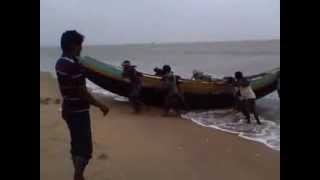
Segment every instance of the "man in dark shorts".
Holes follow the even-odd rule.
[[[165,96],[164,101],[164,112],[163,116],[168,116],[170,109],[174,109],[177,114],[180,115],[180,111],[182,107],[186,109],[187,109],[187,106],[184,99],[183,94],[179,91],[179,87],[178,86],[180,77],[176,75],[171,71],[171,67],[168,65],[164,65],[163,68],[163,74],[162,78],[163,88]]]
[[[127,78],[130,80],[129,99],[129,100],[133,107],[135,113],[140,113],[143,105],[143,101],[142,103],[140,96],[140,93],[142,89],[142,79],[143,75],[135,69],[135,66],[131,65],[130,61],[129,60],[125,60],[122,64],[123,70],[122,76],[123,78]]]
[[[70,132],[71,140],[71,151],[74,168],[74,180],[84,180],[84,170],[92,156],[92,141],[89,108],[90,104],[99,107],[105,116],[108,113],[109,109],[108,107],[94,99],[86,89],[85,74],[80,65],[78,58],[81,52],[84,36],[73,30],[74,31],[67,31],[62,34],[61,41],[61,48],[63,52],[61,57],[58,60],[55,67],[60,91],[63,98],[62,109],[62,116],[66,123]]]
[[[242,72],[239,72],[239,71],[235,73],[236,83],[238,89],[239,89],[238,93],[239,92],[240,103],[237,105],[240,106],[240,109],[245,116],[247,120],[247,123],[250,123],[250,113],[253,113],[255,118],[257,122],[257,124],[261,124],[259,117],[259,116],[256,110],[256,106],[255,102],[256,96],[254,92],[251,87],[249,80],[243,76]]]

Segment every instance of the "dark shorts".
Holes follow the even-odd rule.
[[[137,86],[132,86],[130,92],[129,93],[129,97],[134,98],[139,98],[140,94],[140,92],[142,88],[141,86],[135,85]]]
[[[245,107],[245,111],[246,110],[250,113],[254,112],[255,110],[255,105],[256,107],[255,100],[256,99],[244,99],[246,100],[241,100],[241,102],[244,109]]]
[[[88,161],[92,156],[92,140],[91,129],[89,111],[84,111],[86,112],[65,113],[63,113],[63,117],[65,121],[66,122],[70,133],[71,141],[71,153],[73,157],[80,157]]]
[[[131,89],[130,93],[129,94],[129,99],[131,103],[135,106],[141,106],[143,104],[140,97],[141,86],[133,86]]]
[[[184,98],[182,94],[178,93],[170,92],[166,95],[165,100],[165,107],[168,108],[172,108],[179,109],[185,106]]]

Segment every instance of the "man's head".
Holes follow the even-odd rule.
[[[238,79],[242,79],[243,77],[243,76],[242,72],[238,71],[235,73],[235,78]]]
[[[81,51],[82,47],[82,44],[84,40],[84,36],[77,32],[78,31],[73,30],[69,30],[64,32],[61,37],[61,43],[60,41],[61,48],[63,52],[69,54],[73,56],[80,56]]]
[[[171,67],[168,65],[164,65],[163,68],[163,73],[169,73],[171,71]]]
[[[121,65],[123,68],[127,68],[131,66],[131,62],[128,60],[124,60]]]
[[[153,69],[155,70],[153,71],[157,74],[155,75],[162,75],[163,74],[163,70],[157,67]]]

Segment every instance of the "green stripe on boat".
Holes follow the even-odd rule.
[[[122,78],[122,69],[115,67],[115,66],[104,63],[101,62],[91,57],[87,56],[80,58],[80,63],[84,66],[95,71],[108,75],[108,74],[118,78]]]

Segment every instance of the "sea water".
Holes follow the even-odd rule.
[[[138,70],[143,72],[152,74],[155,67],[161,67],[165,64],[170,65],[175,73],[185,78],[191,78],[193,70],[203,71],[216,77],[229,76],[233,76],[235,71],[242,71],[245,75],[249,75],[266,71],[280,66],[280,40],[272,40],[268,41],[250,41],[228,42],[212,42],[157,44],[106,45],[104,46],[87,46],[84,44],[82,55],[87,55],[108,63],[119,66],[123,60],[129,60],[136,65]],[[257,101],[257,109],[261,117],[262,122],[261,126],[257,125],[253,116],[251,124],[247,124],[243,115],[230,109],[197,111],[192,111],[182,115],[182,118],[193,121],[195,125],[199,125],[220,130],[238,135],[243,138],[262,143],[275,150],[280,150],[280,100],[275,92]],[[40,47],[40,70],[47,72],[54,72],[54,66],[61,53],[59,47]],[[116,100],[123,101],[127,101],[127,99],[102,89],[88,80],[87,85],[91,92],[107,96],[111,96]]]

